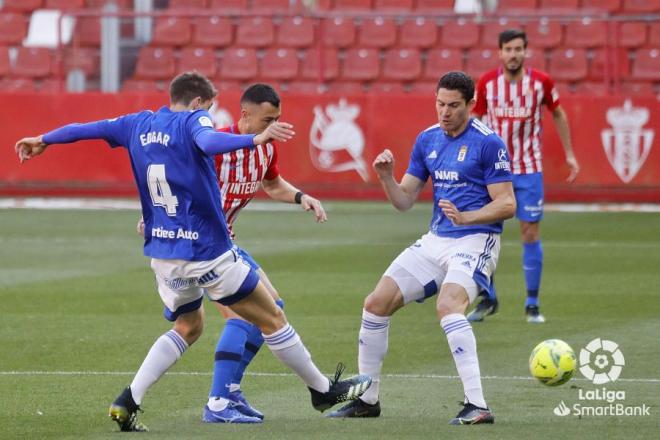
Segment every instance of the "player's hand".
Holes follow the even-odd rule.
[[[303,210],[308,211],[313,211],[315,218],[316,222],[320,223],[324,223],[327,219],[327,215],[320,201],[315,198],[308,195],[304,194],[301,199],[301,206]]]
[[[443,199],[438,202],[438,206],[442,209],[443,213],[453,224],[458,226],[466,224],[466,221],[464,213],[460,212],[454,204],[448,200]]]
[[[144,232],[145,226],[143,217],[141,217],[138,222],[136,226],[136,231],[140,236],[144,237]]]
[[[570,170],[570,173],[566,180],[568,183],[572,183],[576,178],[580,170],[580,167],[578,162],[574,155],[571,155],[566,157],[566,162]]]
[[[261,133],[254,137],[254,145],[261,145],[273,141],[285,142],[291,139],[296,133],[292,130],[294,125],[282,122],[273,122]]]
[[[20,163],[22,163],[27,160],[44,152],[48,145],[43,142],[43,136],[39,135],[41,136],[35,137],[27,137],[20,140],[16,143],[15,148],[15,152],[17,153]]]
[[[392,153],[389,149],[385,149],[375,158],[372,164],[373,169],[377,174],[379,178],[383,178],[392,175],[393,171],[394,163],[394,157]]]

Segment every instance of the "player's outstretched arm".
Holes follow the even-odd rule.
[[[473,211],[459,211],[455,205],[450,201],[445,199],[439,201],[438,205],[442,210],[444,215],[451,220],[454,225],[466,225],[487,224],[505,220],[514,216],[516,208],[516,202],[511,182],[502,182],[487,185],[487,189],[492,201],[481,208]]]
[[[395,163],[393,154],[389,149],[385,149],[373,161],[372,166],[378,177],[388,198],[396,209],[400,211],[405,211],[411,208],[416,201],[425,183],[425,182],[410,174],[405,174],[400,183],[396,182],[393,176],[394,163]]]
[[[579,164],[575,156],[572,146],[568,121],[568,117],[562,107],[558,106],[553,112],[553,117],[562,144],[565,152],[567,166],[569,167],[570,173],[566,180],[567,182],[572,183],[576,178],[580,170]]]
[[[263,179],[262,184],[263,188],[270,198],[287,203],[299,203],[296,199],[296,194],[301,193],[299,204],[303,210],[313,212],[317,222],[322,223],[327,221],[327,215],[323,207],[321,202],[317,199],[307,194],[301,192],[287,181],[280,176],[278,176],[273,179]]]

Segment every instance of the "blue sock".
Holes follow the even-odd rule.
[[[235,371],[232,382],[234,384],[240,384],[242,380],[245,371],[247,367],[256,355],[264,342],[262,334],[259,328],[254,325],[250,324],[250,329],[245,344],[245,348],[239,364]],[[275,302],[282,310],[284,307],[284,301],[280,299]]]
[[[523,266],[527,289],[527,297],[525,306],[537,306],[543,263],[543,250],[540,240],[532,243],[523,243]]]
[[[244,353],[246,341],[251,330],[254,326],[248,322],[237,319],[228,319],[218,342],[215,353],[214,371],[212,381],[212,385],[209,397],[228,397],[235,372],[239,365],[242,357]]]

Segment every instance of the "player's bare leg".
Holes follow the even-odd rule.
[[[527,292],[527,296],[525,304],[525,312],[527,316],[527,321],[531,323],[545,323],[545,318],[540,312],[538,298],[542,273],[543,259],[543,251],[540,239],[540,222],[529,222],[520,220],[520,224],[521,236],[523,244],[523,269],[525,277]]]

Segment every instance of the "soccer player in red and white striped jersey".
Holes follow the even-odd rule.
[[[538,298],[543,262],[543,252],[540,239],[540,222],[543,216],[543,199],[542,152],[541,139],[543,106],[547,107],[552,113],[566,157],[566,162],[570,171],[567,181],[572,183],[579,171],[579,165],[573,152],[567,116],[560,104],[558,94],[552,79],[544,72],[524,66],[527,44],[526,34],[520,30],[506,30],[499,35],[499,55],[502,65],[498,68],[483,74],[478,83],[476,93],[476,105],[473,111],[498,133],[508,147],[517,205],[516,215],[520,221],[523,246],[523,269],[525,274],[527,293],[525,308],[528,323],[542,323],[546,319],[540,314]],[[494,313],[498,307],[494,288],[489,297],[482,300],[468,317],[472,321],[480,321],[488,314]]]

